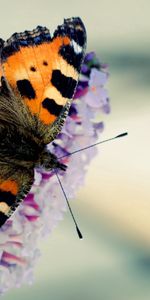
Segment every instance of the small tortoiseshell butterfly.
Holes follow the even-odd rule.
[[[0,226],[2,226],[11,215],[30,190],[34,180],[34,168],[41,166],[47,170],[54,168],[65,169],[65,166],[58,161],[56,156],[47,151],[46,145],[55,139],[65,121],[78,81],[81,65],[84,57],[86,44],[86,33],[85,28],[80,18],[65,19],[63,25],[59,26],[51,37],[49,31],[46,27],[39,26],[32,31],[26,31],[22,33],[15,33],[6,41],[0,40],[0,77],[1,81],[0,86]]]

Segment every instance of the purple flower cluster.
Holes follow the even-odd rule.
[[[57,178],[53,172],[46,172],[42,168],[35,170],[35,180],[31,190],[20,206],[14,214],[4,225],[0,230],[0,294],[11,288],[20,286],[25,282],[31,283],[33,280],[33,274],[34,266],[40,254],[37,244],[38,240],[47,234],[50,234],[57,224],[63,218],[63,214],[66,210],[66,203],[58,182]],[[100,112],[105,113],[109,113],[110,109],[107,91],[104,87],[108,78],[107,66],[100,63],[96,57],[95,53],[92,52],[86,55],[84,62],[82,66],[81,74],[77,89],[68,116],[61,132],[57,137],[54,142],[48,145],[48,149],[59,157],[64,156],[76,150],[95,143],[99,135],[103,129],[103,122],[96,122],[95,120]],[[66,173],[61,170],[60,175],[61,181],[69,199],[75,197],[77,189],[83,185],[87,167],[97,151],[96,147],[79,153],[62,158],[62,162],[68,166]]]

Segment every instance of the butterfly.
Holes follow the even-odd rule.
[[[83,23],[79,17],[65,19],[63,24],[56,29],[51,38],[49,30],[45,27],[39,26],[34,30],[21,33],[15,33],[6,41],[0,39],[0,143],[0,226],[2,226],[11,215],[30,190],[34,181],[34,168],[41,167],[47,170],[58,168],[65,170],[66,166],[60,163],[55,155],[51,153],[47,150],[47,144],[53,141],[61,130],[67,116],[78,82],[82,62],[84,58],[86,45],[86,31]]]

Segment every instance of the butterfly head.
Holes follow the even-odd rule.
[[[64,171],[67,169],[67,166],[60,162],[59,161],[57,157],[52,153],[46,149],[45,149],[39,154],[39,158],[35,165],[35,167],[41,167],[48,171],[54,169],[60,169]]]

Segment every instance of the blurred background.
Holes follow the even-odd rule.
[[[34,284],[30,287],[25,286],[20,289],[12,290],[3,296],[3,300],[32,299],[74,300],[78,299],[95,300],[150,300],[150,171],[150,141],[149,137],[150,123],[150,102],[149,97],[150,75],[150,21],[149,17],[150,7],[150,0],[110,0],[74,1],[28,0],[0,1],[1,6],[0,29],[0,36],[6,40],[13,32],[34,28],[38,24],[45,25],[54,30],[57,25],[62,23],[63,17],[80,16],[83,20],[88,32],[88,51],[95,50],[101,61],[109,64],[110,78],[107,86],[111,100],[111,114],[106,116],[102,115],[100,117],[105,123],[105,129],[102,135],[102,139],[110,137],[125,131],[129,132],[128,137],[99,146],[99,153],[92,162],[88,170],[85,186],[77,193],[76,201],[72,202],[72,207],[84,236],[83,241],[78,240],[69,213],[64,214],[64,219],[58,226],[51,236],[39,243],[42,254],[36,267]]]

